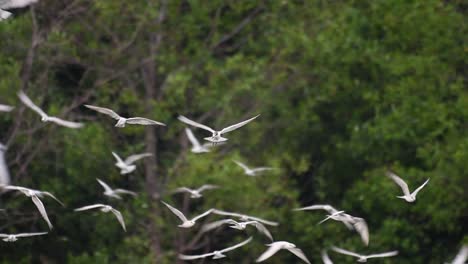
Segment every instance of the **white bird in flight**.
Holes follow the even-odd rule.
[[[333,264],[332,260],[330,258],[328,255],[327,251],[326,250],[322,250],[321,252],[322,260],[324,264]]]
[[[258,258],[257,258],[256,262],[261,262],[269,258],[282,249],[285,249],[289,251],[307,263],[310,264],[310,262],[307,258],[306,256],[301,249],[296,247],[296,245],[289,242],[283,241],[278,241],[266,245],[270,247]]]
[[[93,204],[95,205],[91,205],[82,207],[75,209],[75,211],[81,211],[99,208],[100,210],[101,211],[105,213],[112,212],[116,217],[122,227],[125,232],[126,230],[126,228],[124,220],[122,215],[119,211],[108,205],[100,204]]]
[[[7,149],[7,147],[1,143],[0,144],[0,185],[9,185],[10,183],[10,176],[7,164],[5,158],[5,153]]]
[[[22,193],[28,197],[30,197],[40,213],[43,218],[47,223],[50,229],[54,228],[49,219],[45,208],[42,202],[39,198],[43,198],[44,195],[52,198],[62,205],[64,204],[53,195],[49,192],[45,192],[18,186],[7,185],[5,186],[1,186],[1,188],[8,190],[20,191]]]
[[[132,172],[136,169],[136,165],[133,165],[133,163],[143,158],[152,156],[152,154],[151,153],[147,153],[137,154],[131,155],[126,158],[125,161],[120,158],[115,152],[112,152],[112,154],[115,158],[117,162],[115,164],[117,167],[121,169],[121,173],[122,175],[127,174]]]
[[[185,192],[190,194],[190,198],[194,199],[203,197],[201,193],[206,190],[210,190],[219,188],[219,186],[215,185],[206,184],[204,185],[203,185],[197,189],[193,189],[186,187],[181,187],[174,190],[174,193],[178,193]]]
[[[425,187],[425,186],[429,181],[431,179],[427,179],[424,183],[411,193],[410,192],[407,183],[394,173],[390,171],[387,171],[386,174],[389,177],[398,185],[399,185],[402,190],[404,194],[403,196],[396,196],[399,198],[411,203],[415,201],[416,200],[416,196],[421,189]]]
[[[104,188],[104,195],[114,198],[118,199],[122,199],[123,198],[119,195],[122,194],[128,194],[133,196],[137,196],[138,195],[134,192],[128,190],[117,188],[119,189],[113,189],[108,185],[106,183],[99,179],[96,179],[100,185]]]
[[[250,242],[252,240],[252,236],[246,240],[233,246],[221,250],[217,250],[210,253],[199,255],[187,255],[179,254],[179,258],[183,260],[191,260],[209,257],[213,256],[212,257],[212,259],[219,259],[227,257],[223,253],[234,250],[235,249],[243,246]]]
[[[215,209],[214,208],[213,213],[219,215],[236,217],[240,219],[242,221],[257,221],[267,225],[274,226],[278,226],[279,224],[280,223],[270,221],[260,218],[243,214],[236,213],[223,211],[221,210]]]
[[[201,124],[189,119],[184,116],[179,116],[178,119],[183,122],[189,125],[190,125],[206,130],[212,133],[212,137],[205,137],[204,139],[211,142],[215,143],[227,141],[229,139],[222,137],[222,134],[224,134],[237,129],[243,126],[252,121],[260,115],[257,115],[257,116],[241,122],[222,129],[222,130],[217,131],[205,125]]]
[[[212,209],[211,209],[189,220],[185,216],[182,212],[168,204],[164,202],[161,202],[165,205],[184,223],[177,225],[182,228],[189,228],[195,225],[196,221],[206,216],[212,212],[214,210]]]
[[[369,243],[369,233],[368,226],[366,222],[363,218],[355,217],[348,214],[344,213],[344,211],[339,211],[329,216],[325,219],[323,220],[318,224],[320,224],[330,219],[343,222],[346,225],[350,225],[360,236],[363,243],[367,246]]]
[[[367,255],[362,255],[343,249],[333,246],[332,245],[331,249],[336,252],[347,255],[352,256],[358,258],[358,260],[357,261],[362,263],[367,262],[367,259],[372,258],[377,258],[390,257],[398,255],[398,251],[394,251],[382,253]]]
[[[75,129],[83,127],[82,123],[73,122],[64,120],[53,116],[50,116],[43,111],[43,110],[33,103],[29,97],[22,91],[18,92],[18,94],[19,99],[23,102],[23,104],[41,116],[41,121],[44,122],[52,122],[64,127],[73,128]]]
[[[22,8],[37,2],[39,0],[0,0],[0,21],[4,20],[8,18],[12,15],[12,13],[4,10],[5,9]]]
[[[202,232],[207,232],[225,224],[231,225],[229,227],[234,229],[241,230],[245,230],[248,224],[256,227],[258,231],[266,236],[272,241],[273,241],[273,237],[269,231],[264,225],[257,221],[252,221],[238,222],[232,219],[225,219],[221,220],[206,224],[202,227]]]
[[[185,128],[185,131],[188,138],[192,145],[191,152],[196,153],[205,153],[210,152],[209,147],[212,147],[213,145],[214,144],[206,143],[202,145],[194,135],[190,128]]]
[[[0,112],[9,112],[13,110],[14,108],[15,107],[7,105],[1,104],[0,105]]]
[[[126,118],[119,115],[111,109],[89,105],[84,106],[100,113],[106,114],[114,119],[118,120],[115,126],[116,127],[125,127],[126,124],[143,125],[157,125],[166,126],[165,124],[160,122],[156,121],[146,118],[140,117],[136,117]]]
[[[258,174],[258,173],[270,170],[275,170],[275,168],[269,167],[262,167],[252,168],[252,169],[248,167],[248,166],[241,162],[233,160],[236,164],[244,169],[244,173],[249,176],[257,176]]]
[[[313,205],[309,206],[300,208],[293,209],[293,211],[298,211],[315,210],[326,210],[330,215],[334,215],[339,212],[338,210],[333,207],[329,205]],[[353,226],[350,224],[346,222],[343,222],[346,226],[348,229],[353,230]]]
[[[468,245],[464,245],[460,250],[456,256],[450,264],[465,264],[465,263],[468,258]]]
[[[24,237],[28,237],[35,236],[44,235],[48,233],[49,232],[37,232],[35,233],[29,233],[11,234],[0,234],[0,239],[1,237],[3,241],[8,242],[14,242],[18,240],[18,238]]]

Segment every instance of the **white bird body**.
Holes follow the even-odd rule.
[[[52,122],[61,126],[75,129],[83,127],[82,123],[73,122],[64,120],[53,116],[50,116],[46,113],[43,110],[33,103],[31,99],[22,91],[20,91],[19,93],[18,91],[18,96],[22,103],[35,112],[41,116],[41,121],[44,122]]]
[[[203,185],[197,189],[193,189],[186,187],[182,187],[178,188],[173,192],[176,193],[185,192],[190,194],[190,198],[195,199],[203,197],[201,193],[206,190],[216,189],[220,187],[219,186],[207,184],[206,184],[204,185]]]
[[[13,106],[5,105],[4,104],[0,104],[0,112],[9,112],[13,110],[14,108]],[[1,12],[0,15],[1,16]],[[1,18],[0,19],[1,21]]]
[[[250,242],[252,240],[252,236],[246,240],[233,246],[220,250],[216,250],[210,253],[203,254],[201,255],[187,255],[179,254],[179,258],[183,260],[191,260],[209,257],[212,257],[212,259],[219,259],[227,257],[224,253],[231,251],[235,249],[243,246]]]
[[[392,179],[402,190],[404,194],[403,196],[397,196],[398,198],[403,199],[408,202],[412,203],[416,201],[416,197],[419,191],[428,183],[430,179],[428,179],[420,186],[411,193],[410,192],[408,186],[404,180],[403,180],[398,176],[394,173],[390,171],[387,171],[386,175]]]
[[[212,212],[214,210],[212,209],[211,209],[191,219],[187,219],[183,213],[177,209],[168,204],[164,202],[161,202],[168,207],[171,211],[171,212],[175,214],[182,222],[182,224],[178,225],[179,227],[184,228],[190,228],[194,226],[197,220],[206,216]]]
[[[234,160],[234,161],[236,164],[244,169],[244,173],[249,176],[257,176],[258,174],[258,173],[270,170],[274,170],[276,168],[269,167],[265,167],[249,168],[248,166],[241,162],[237,161]]]
[[[183,116],[179,116],[178,119],[183,122],[189,125],[190,125],[206,130],[212,133],[212,137],[205,137],[204,139],[211,142],[216,143],[223,142],[229,140],[226,138],[222,137],[222,134],[235,130],[243,126],[252,121],[260,115],[257,115],[257,116],[230,126],[218,131],[211,128],[205,125],[196,122],[187,118],[187,117]]]
[[[99,179],[97,179],[98,183],[104,188],[104,195],[114,198],[118,199],[122,199],[123,198],[119,195],[122,194],[128,194],[133,196],[137,196],[138,195],[134,192],[128,190],[117,188],[119,189],[113,189],[108,185],[106,183]]]
[[[85,105],[85,107],[86,107],[93,110],[107,115],[117,120],[115,127],[123,128],[126,124],[145,125],[157,125],[166,126],[165,124],[160,122],[156,121],[146,118],[140,117],[136,117],[126,118],[121,116],[112,110],[108,108],[94,106],[92,105]]]
[[[283,241],[278,241],[266,245],[270,247],[261,255],[261,256],[257,258],[256,262],[261,262],[269,258],[279,251],[279,250],[284,249],[289,251],[307,263],[310,264],[310,262],[300,248],[297,248],[295,244],[289,242]]]
[[[152,156],[152,154],[150,153],[144,153],[131,155],[126,158],[125,161],[120,158],[115,152],[112,152],[112,154],[116,160],[115,166],[116,166],[122,171],[120,172],[122,175],[127,174],[132,172],[136,169],[136,165],[132,164],[136,161],[146,157]]]
[[[7,163],[6,164],[5,154],[7,147],[1,143],[0,144],[0,185],[9,185],[11,180],[10,181],[10,176]]]
[[[346,255],[352,256],[358,258],[358,260],[357,261],[362,263],[367,262],[368,259],[371,258],[377,258],[390,257],[398,255],[398,251],[394,251],[382,253],[367,255],[362,255],[343,249],[333,246],[330,248],[336,252]]]
[[[1,237],[3,241],[8,242],[14,242],[18,240],[18,238],[22,237],[26,237],[44,235],[48,233],[49,232],[39,232],[35,233],[29,233],[11,234],[0,234],[0,239]]]
[[[273,238],[271,234],[267,228],[261,223],[257,221],[251,221],[239,222],[232,219],[222,219],[224,220],[219,220],[211,223],[205,224],[202,228],[202,232],[206,232],[216,228],[225,224],[228,224],[230,228],[236,229],[239,230],[245,230],[248,225],[251,225],[256,227],[258,231],[266,236],[273,242]]]
[[[231,216],[239,218],[242,221],[257,221],[267,225],[273,226],[277,226],[280,225],[276,222],[270,221],[260,218],[243,214],[236,213],[223,211],[222,210],[214,209],[213,212],[215,214],[226,216]]]
[[[5,9],[20,8],[25,7],[29,5],[37,2],[39,0],[0,0],[0,21],[6,19],[11,16],[11,13],[4,10]]]
[[[75,211],[81,211],[93,209],[99,209],[100,211],[105,213],[112,212],[116,217],[122,227],[125,232],[126,230],[126,228],[124,220],[122,215],[119,211],[108,205],[102,204],[93,204],[95,205],[91,205],[82,207],[75,209]]]

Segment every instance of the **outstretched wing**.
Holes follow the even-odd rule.
[[[0,112],[9,112],[13,110],[15,108],[12,106],[0,104]]]
[[[468,245],[464,245],[460,250],[452,262],[452,264],[464,264],[465,262],[468,258]]]
[[[216,185],[204,184],[206,185],[203,185],[199,188],[197,190],[198,192],[202,192],[206,190],[216,189],[220,187]]]
[[[326,250],[322,250],[321,252],[322,260],[324,264],[333,264],[333,263],[329,256],[328,255]]]
[[[196,147],[200,147],[201,145],[200,143],[194,135],[192,131],[190,130],[192,129],[186,128],[185,127],[185,131],[188,138],[192,145]]]
[[[111,192],[113,191],[111,187],[101,180],[97,178],[96,179],[100,185],[104,188],[105,192]]]
[[[234,160],[232,161],[235,162],[238,166],[242,167],[245,171],[251,170],[250,169],[248,166],[241,162]]]
[[[133,196],[137,196],[138,194],[135,192],[123,189],[117,188],[119,189],[115,189],[114,192],[114,193],[119,194],[128,194]]]
[[[31,196],[33,203],[35,204],[39,211],[41,215],[47,223],[50,229],[54,228],[53,227],[49,219],[46,211],[44,206],[42,202],[37,196],[33,195],[34,196]]]
[[[139,160],[146,157],[152,156],[154,154],[148,153],[144,153],[140,154],[137,154],[131,155],[125,159],[125,163],[128,165],[130,165]]]
[[[398,185],[399,185],[403,192],[405,196],[409,196],[410,194],[408,186],[401,178],[394,173],[390,171],[387,171],[386,174],[389,177]]]
[[[164,202],[161,202],[168,207],[172,212],[173,213],[184,222],[188,221],[188,220],[182,212],[175,208]]]
[[[268,237],[271,241],[274,241],[272,236],[268,229],[262,224],[260,222],[254,221],[250,221],[252,222],[251,224],[255,226],[259,232],[263,234]]]
[[[367,258],[373,258],[386,257],[390,257],[398,255],[398,251],[390,251],[392,252],[388,252],[376,254],[368,255]]]
[[[275,168],[269,167],[260,167],[252,169],[253,172],[258,172],[271,170],[275,170]]]
[[[193,218],[192,221],[195,221],[193,222],[197,221],[197,220],[202,218],[213,212],[214,209],[210,209],[205,212]]]
[[[202,229],[201,230],[202,233],[207,232],[216,228],[217,228],[222,225],[227,224],[236,224],[237,222],[231,219],[222,219],[224,220],[220,220],[203,225]]]
[[[412,194],[415,198],[416,196],[421,189],[425,187],[425,186],[429,181],[431,179],[427,179],[422,185],[415,190],[414,190]]]
[[[353,217],[353,221],[354,220],[357,222],[353,223],[354,228],[359,235],[360,235],[361,239],[366,246],[369,244],[369,235],[368,226],[366,222],[363,218]]]
[[[300,248],[288,248],[289,251],[301,259],[305,262],[309,264],[311,264],[310,262],[306,256]]]
[[[5,1],[0,1],[0,8],[4,9],[17,8],[21,8],[37,2],[39,0],[9,0]]]
[[[189,188],[185,187],[180,187],[176,189],[172,192],[175,193],[179,193],[184,192],[191,193],[194,191]]]
[[[90,205],[74,209],[74,211],[81,211],[93,209],[103,207],[106,205],[102,204],[93,204],[95,205]]]
[[[332,245],[331,249],[336,252],[347,255],[353,256],[359,258],[362,256],[358,254],[347,250],[343,249],[333,246]]]
[[[63,206],[64,206],[63,202],[62,202],[52,194],[49,192],[44,192],[42,191],[41,190],[40,195],[44,195],[48,196],[52,198],[56,201]]]
[[[209,127],[205,125],[201,124],[189,119],[184,116],[180,115],[178,118],[181,122],[206,130],[212,132],[210,133],[215,133],[216,131]]]
[[[295,211],[313,210],[325,210],[329,212],[330,214],[334,214],[339,211],[333,207],[329,205],[311,205],[313,206],[309,206],[300,208],[292,209]]]
[[[111,210],[113,214],[114,214],[124,230],[125,232],[126,230],[126,228],[124,220],[122,214],[118,211],[119,210],[113,209]]]
[[[214,255],[214,253],[206,253],[208,254],[196,255],[187,255],[179,254],[178,257],[183,260],[192,260],[202,258],[204,258]]]
[[[83,127],[84,125],[85,124],[76,122],[68,121],[55,117],[49,117],[48,121],[53,122],[61,126],[67,127],[69,128],[73,128],[75,129]]]
[[[25,237],[36,236],[48,234],[48,232],[37,232],[35,233],[24,233],[14,235],[17,237]]]
[[[157,125],[166,126],[165,124],[157,121],[152,120],[147,118],[139,117],[131,117],[133,118],[128,118],[126,121],[127,124],[147,125]]]
[[[254,117],[249,119],[236,124],[230,126],[222,129],[220,132],[221,134],[229,132],[239,128],[243,126],[257,118],[260,115],[258,115]]]
[[[101,113],[108,115],[114,119],[118,119],[117,120],[121,118],[117,113],[110,109],[109,108],[99,107],[91,105],[85,105],[85,107],[86,107],[93,110],[98,112]]]
[[[18,94],[19,99],[29,108],[37,113],[43,117],[48,117],[48,116],[43,110],[33,103],[29,97],[22,91],[21,90]]]
[[[267,225],[274,226],[278,226],[279,224],[280,223],[270,221],[260,218],[252,216],[246,216],[248,219],[260,222]]]
[[[261,262],[269,258],[281,249],[283,248],[282,244],[276,242],[271,244],[270,244],[269,248],[259,257],[257,258],[256,262]]]
[[[119,164],[120,163],[126,163],[114,152],[112,152],[112,154]]]
[[[235,249],[243,246],[249,243],[252,239],[252,237],[249,237],[248,239],[242,242],[230,247],[220,250],[221,253],[223,253],[234,250]]]

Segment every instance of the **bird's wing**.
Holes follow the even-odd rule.
[[[416,196],[421,189],[425,187],[425,186],[429,181],[431,179],[427,179],[424,183],[415,190],[414,190],[412,194],[415,198]]]
[[[333,246],[332,245],[331,249],[336,252],[347,255],[353,256],[359,258],[362,256],[358,254],[347,250],[343,249]]]
[[[369,235],[368,226],[366,222],[363,218],[359,218],[355,217],[353,219],[357,221],[353,224],[354,228],[359,234],[364,244],[367,245],[369,244]]]
[[[464,245],[460,250],[452,262],[452,264],[464,264],[465,262],[468,258],[468,245]]]
[[[270,221],[260,218],[251,216],[247,216],[248,219],[260,222],[264,224],[266,224],[272,226],[278,226],[279,224],[280,223]]]
[[[279,243],[275,242],[271,244],[270,244],[269,248],[260,256],[257,258],[256,262],[261,262],[267,259],[273,255],[281,249],[283,248],[283,245]]]
[[[74,128],[75,129],[83,127],[84,125],[85,124],[76,122],[68,121],[55,117],[49,117],[49,121],[58,124],[58,125],[70,128]]]
[[[38,1],[39,0],[10,0],[6,1],[0,1],[1,6],[0,7],[0,8],[4,9],[17,8],[21,8],[29,5],[34,3]]]
[[[15,108],[12,106],[0,104],[0,112],[9,112],[13,110]]]
[[[50,192],[46,192],[45,190],[45,192],[41,191],[40,193],[41,195],[45,195],[50,197],[54,199],[56,201],[63,206],[64,206],[64,203],[57,198],[52,194]]]
[[[166,124],[153,120],[147,118],[139,117],[131,117],[133,118],[128,118],[126,121],[127,124],[147,125],[157,125],[166,126]]]
[[[386,175],[392,179],[397,185],[399,185],[402,190],[404,194],[409,196],[410,194],[409,189],[407,183],[394,173],[390,171],[387,171]]]
[[[172,212],[173,213],[184,222],[188,221],[188,220],[182,212],[168,204],[164,202],[161,202],[168,207]]]
[[[206,190],[216,189],[220,187],[216,185],[204,184],[206,185],[203,185],[199,188],[197,190],[198,192],[202,192]]]
[[[33,203],[35,204],[41,215],[47,223],[50,229],[54,228],[53,227],[49,219],[46,211],[44,206],[42,202],[37,196],[33,195],[34,196],[31,196]]]
[[[126,228],[124,220],[122,214],[117,210],[112,208],[111,210],[113,214],[114,214],[124,230],[125,232],[126,230]]]
[[[23,191],[30,190],[28,189],[23,187],[10,185],[0,185],[0,189],[12,190]]]
[[[37,232],[35,233],[24,233],[14,235],[17,237],[26,237],[35,236],[48,234],[48,232]]]
[[[187,117],[181,115],[177,118],[182,122],[202,129],[209,131],[213,133],[217,132],[211,128],[207,126],[196,122],[187,118]]]
[[[313,206],[309,206],[300,208],[292,209],[295,211],[313,210],[325,210],[329,212],[331,214],[333,214],[339,211],[335,209],[335,208],[329,205],[311,205]]]
[[[201,229],[203,233],[214,229],[224,224],[233,224],[237,223],[237,222],[231,219],[222,219],[224,220],[220,220],[203,225],[202,229]]]
[[[114,152],[112,152],[112,154],[119,164],[120,163],[126,163]]]
[[[74,211],[81,211],[93,209],[103,207],[106,205],[102,204],[93,204],[95,205],[90,205],[74,209]]]
[[[0,9],[0,21],[7,19],[12,15],[12,13],[4,10]]]
[[[188,138],[192,145],[196,147],[200,147],[201,145],[200,143],[189,128],[185,128],[185,131]]]
[[[18,91],[18,96],[23,103],[24,104],[31,109],[43,117],[48,117],[48,116],[43,110],[33,103],[29,97],[22,91],[20,91],[19,93]]]
[[[138,194],[135,192],[124,189],[117,188],[119,189],[114,189],[114,193],[119,194],[128,194],[133,196],[137,196]]]
[[[202,258],[204,258],[214,255],[214,253],[206,253],[208,254],[196,255],[187,255],[179,254],[178,257],[183,260],[192,260]]]
[[[205,212],[193,218],[192,217],[192,221],[195,221],[193,222],[197,221],[197,220],[202,218],[213,212],[214,209],[210,209]]]
[[[221,134],[229,132],[239,128],[243,126],[257,118],[260,115],[258,115],[254,117],[249,119],[236,124],[230,126],[222,129],[220,132]]]
[[[0,237],[9,237],[9,234],[0,234]]]
[[[230,216],[239,217],[243,217],[244,215],[236,213],[228,212],[216,209],[215,208],[212,212],[215,214],[219,215]]]
[[[117,113],[110,109],[109,108],[99,107],[91,105],[85,105],[85,107],[86,107],[93,110],[98,112],[101,113],[108,115],[114,119],[118,119],[117,120],[121,118],[121,116],[117,114]]]
[[[176,188],[173,192],[174,193],[179,193],[183,192],[192,193],[193,191],[192,189],[185,187],[178,187],[180,188]]]
[[[237,164],[237,165],[241,167],[246,171],[250,170],[250,168],[248,166],[241,162],[234,160],[232,161]]]
[[[125,160],[125,162],[127,165],[131,165],[132,164],[138,160],[147,157],[154,155],[150,153],[142,153],[140,154],[136,154],[128,156]]]
[[[301,259],[305,262],[309,264],[311,264],[307,257],[306,256],[301,249],[296,247],[297,248],[288,248],[289,251]]]
[[[381,253],[377,254],[372,254],[365,257],[369,258],[374,258],[385,257],[389,257],[398,255],[398,251],[392,251],[390,252]]]
[[[252,169],[252,171],[257,172],[265,171],[270,170],[275,170],[275,168],[269,167],[260,167]]]
[[[272,236],[268,229],[261,223],[256,221],[252,221],[252,224],[256,227],[258,231],[266,236],[272,241],[274,241]]]
[[[322,260],[324,264],[333,264],[333,263],[329,256],[328,255],[326,250],[322,250],[321,252]]]
[[[219,252],[223,253],[234,250],[235,249],[243,246],[249,243],[252,239],[252,237],[249,237],[248,239],[242,242],[230,247],[220,250]]]
[[[111,187],[101,180],[97,178],[96,179],[100,185],[104,188],[105,192],[111,192],[114,190]]]

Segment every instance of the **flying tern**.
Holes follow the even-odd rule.
[[[390,171],[387,171],[386,174],[389,177],[401,188],[404,194],[403,196],[396,196],[399,198],[411,203],[416,201],[416,196],[421,189],[425,187],[425,185],[429,182],[428,178],[424,183],[411,193],[410,192],[407,183],[394,173]]]
[[[112,212],[116,217],[122,227],[125,232],[126,230],[126,228],[124,220],[122,215],[119,211],[108,205],[100,204],[93,204],[95,205],[91,205],[82,207],[75,209],[75,211],[82,211],[86,210],[95,209],[99,208],[100,210],[101,211],[105,213]]]
[[[106,183],[99,179],[96,179],[100,185],[104,188],[104,195],[114,198],[118,199],[122,199],[121,194],[128,194],[133,196],[137,196],[138,195],[134,192],[128,190],[117,188],[119,189],[113,189],[108,185]]]
[[[157,125],[166,126],[165,124],[160,122],[156,121],[146,118],[140,117],[136,117],[126,118],[119,115],[115,112],[112,110],[108,108],[99,107],[91,105],[86,105],[84,106],[100,113],[106,114],[114,119],[118,120],[116,124],[115,123],[115,127],[125,127],[126,124],[143,125]]]
[[[358,260],[357,261],[362,263],[367,262],[367,259],[372,258],[377,258],[390,257],[398,255],[398,251],[394,251],[382,253],[367,255],[362,255],[343,249],[333,246],[331,248],[332,250],[341,254],[343,254],[351,256],[358,258]]]
[[[225,220],[221,220],[206,224],[202,227],[202,232],[206,232],[219,227],[225,224],[230,225],[229,227],[234,229],[241,230],[245,230],[248,225],[251,225],[257,228],[258,231],[266,236],[272,241],[273,241],[273,237],[269,231],[264,225],[257,221],[238,222],[232,219],[223,219]]]
[[[207,184],[203,185],[197,189],[193,189],[186,187],[181,187],[174,190],[174,193],[178,193],[185,192],[190,194],[190,198],[194,198],[194,199],[202,197],[202,195],[201,193],[206,190],[210,190],[219,188],[219,186],[215,185],[214,185]]]
[[[161,202],[165,205],[184,223],[177,225],[182,228],[189,228],[195,225],[195,224],[197,220],[206,216],[212,212],[213,212],[213,209],[211,209],[189,220],[185,216],[182,212],[168,204],[164,202]]]
[[[227,257],[223,253],[234,250],[235,249],[243,246],[250,242],[252,240],[252,236],[246,240],[233,246],[220,250],[214,251],[210,253],[199,255],[187,255],[179,254],[179,258],[183,260],[191,260],[209,257],[213,256],[212,257],[212,259],[219,259]]]
[[[252,168],[252,169],[248,167],[248,166],[241,162],[233,160],[235,161],[232,162],[234,162],[239,166],[244,169],[244,173],[249,176],[257,176],[258,174],[258,173],[270,170],[275,170],[275,168],[269,167],[262,167]]]
[[[280,225],[276,222],[274,222],[263,219],[256,217],[243,214],[236,213],[223,211],[222,210],[214,209],[213,212],[215,214],[226,216],[230,216],[239,218],[242,221],[257,221],[267,225],[273,226],[277,226]]]
[[[29,233],[11,234],[0,234],[0,239],[1,237],[3,241],[8,242],[14,242],[18,240],[18,238],[24,237],[28,237],[35,236],[44,235],[48,233],[49,232],[38,232],[36,233]]]
[[[143,158],[153,156],[151,155],[153,154],[149,153],[136,154],[128,156],[125,160],[123,160],[114,152],[112,152],[112,154],[116,160],[117,161],[115,164],[117,167],[121,169],[121,173],[122,175],[127,174],[132,172],[136,169],[136,165],[132,164]]]
[[[310,264],[310,262],[307,258],[306,256],[301,249],[296,247],[296,245],[289,242],[283,241],[278,241],[266,245],[270,247],[258,258],[257,258],[256,262],[261,262],[269,258],[282,249],[285,249],[289,251],[307,263]]]

